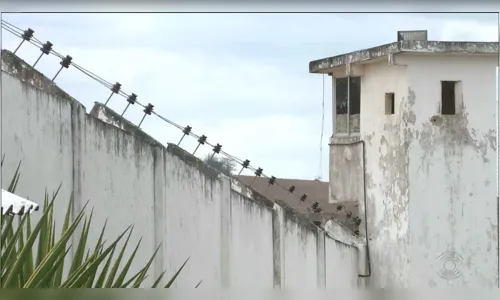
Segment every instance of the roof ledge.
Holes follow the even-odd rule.
[[[379,59],[400,53],[427,53],[477,55],[499,55],[498,42],[456,42],[434,41],[404,40],[392,43],[335,56],[312,61],[309,64],[309,73],[329,73],[334,68],[347,65],[367,62],[371,60]]]

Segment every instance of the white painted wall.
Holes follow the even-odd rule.
[[[238,288],[246,288],[258,286],[272,289],[274,280],[273,275],[273,234],[261,234],[264,232],[269,233],[272,229],[273,224],[272,209],[255,202],[248,199],[244,196],[235,191],[231,191],[231,200],[228,206],[229,210],[228,234],[227,233],[229,249],[228,253],[229,275],[230,286]],[[254,260],[243,258],[258,257],[260,262],[256,264]]]
[[[496,145],[495,69],[499,57],[401,54],[395,57],[396,65],[389,66],[386,60],[365,65],[361,91],[361,125],[360,139],[366,142],[366,186],[368,235],[371,256],[372,276],[367,280],[371,287],[427,287],[457,285],[471,287],[498,287],[498,206],[496,195]],[[331,178],[330,189],[334,201],[336,190],[342,198],[357,198],[360,203],[360,216],[364,213],[362,189],[346,195],[346,190],[341,185],[350,184],[337,178],[363,178],[360,164],[362,145],[350,146],[331,146],[331,174],[341,173]],[[456,116],[438,116],[441,93],[440,80],[462,80],[464,113]],[[455,251],[463,259],[457,267],[462,274],[455,280],[443,279],[438,273],[445,263],[436,257],[448,250]],[[384,95],[387,91],[395,93],[395,115],[385,115]],[[443,124],[439,126],[433,125],[430,119],[435,115]],[[331,142],[343,142],[346,138],[334,137]]]
[[[1,120],[1,156],[5,156],[2,172],[2,188],[6,189],[10,183],[20,161],[21,163],[21,179],[16,194],[43,205],[45,190],[51,195],[61,184],[60,193],[64,195],[53,212],[57,218],[64,218],[70,193],[73,187],[72,178],[72,160],[71,107],[70,102],[55,98],[30,86],[9,75],[2,72],[1,103],[2,107]],[[37,220],[37,213],[32,217]]]
[[[114,129],[94,118],[83,116],[80,134],[83,138],[79,148],[73,146],[74,152],[81,151],[78,161],[80,166],[73,169],[80,174],[81,178],[74,184],[80,187],[75,193],[77,201],[75,207],[78,212],[89,199],[89,206],[94,209],[93,223],[96,229],[90,236],[89,240],[93,245],[98,241],[100,230],[107,219],[106,230],[110,236],[119,236],[128,225],[133,225],[134,233],[129,240],[130,253],[141,238],[141,257],[137,259],[131,267],[131,272],[138,272],[147,260],[146,255],[152,255],[157,245],[153,235],[148,233],[155,227],[154,202],[154,170],[153,147],[136,139],[122,131]],[[154,277],[155,267],[153,265],[151,277]],[[73,132],[77,135],[78,131]]]
[[[86,114],[84,108],[71,98],[40,90],[18,79],[24,76],[39,76],[36,82],[45,90],[50,90],[40,74],[21,74],[10,71],[18,65],[5,65],[6,71],[2,71],[2,153],[6,153],[5,164],[2,170],[2,188],[6,188],[20,160],[22,173],[16,194],[42,204],[45,187],[51,193],[62,182],[62,187],[57,201],[55,218],[58,225],[62,225],[67,202],[73,189],[75,193],[75,210],[80,209],[89,200],[89,210],[94,207],[93,228],[90,233],[91,243],[96,241],[107,218],[107,241],[111,240],[129,225],[135,225],[129,245],[129,254],[142,236],[142,243],[130,272],[136,271],[145,263],[158,245],[162,245],[150,273],[148,284],[166,268],[168,279],[189,256],[189,261],[176,283],[176,287],[193,287],[202,280],[201,287],[286,288],[321,288],[343,282],[356,288],[357,268],[357,249],[352,240],[346,241],[344,236],[351,236],[348,232],[324,232],[290,210],[260,197],[238,183],[205,166],[193,156],[174,146],[165,147],[145,141],[142,133],[129,133]]]
[[[203,280],[203,286],[222,286],[222,263],[223,258],[222,247],[222,216],[221,206],[230,196],[230,187],[228,179],[219,177],[217,173],[206,170],[207,174],[198,168],[192,167],[170,153],[166,153],[165,169],[166,173],[165,198],[164,241],[164,267],[168,270],[166,275],[173,275],[178,267],[190,256],[190,260],[186,268],[182,278],[177,286],[186,287],[193,287],[201,280]]]
[[[285,287],[288,288],[308,288],[306,289],[317,287],[318,283],[317,272],[317,262],[318,258],[317,253],[317,231],[313,231],[307,227],[303,226],[295,221],[287,218],[284,223],[285,230],[284,233],[284,269]],[[303,275],[307,273],[307,277]]]
[[[415,137],[410,146],[409,180],[410,184],[410,229],[412,241],[411,253],[412,267],[410,282],[412,286],[432,286],[455,285],[473,287],[498,287],[498,207],[496,189],[496,111],[495,96],[497,56],[445,56],[441,55],[425,56],[409,55],[403,59],[408,65],[408,76],[411,90],[415,93],[415,101],[411,108],[415,115],[415,124],[410,124],[408,129]],[[444,124],[436,126],[430,120],[431,116],[438,115],[441,96],[440,80],[461,80],[463,88],[463,112],[453,116],[442,116]],[[463,259],[456,267],[462,273],[458,278],[451,280],[441,278],[436,271],[443,268],[443,263],[435,258],[445,251],[453,251]]]
[[[325,239],[325,252],[329,254],[326,257],[326,288],[329,289],[335,288],[344,289],[347,287],[356,287],[358,284],[358,273],[351,272],[341,275],[338,270],[350,270],[352,266],[358,264],[358,253],[351,250],[352,246],[346,244],[330,238]]]
[[[408,258],[406,252],[409,242],[408,213],[406,209],[408,202],[408,187],[406,169],[408,158],[404,125],[406,117],[404,113],[407,101],[407,80],[405,66],[389,66],[385,60],[377,63],[366,65],[361,88],[361,112],[360,123],[361,138],[365,141],[366,169],[366,183],[369,242],[372,266],[372,278],[368,279],[373,286],[407,286]],[[395,93],[395,115],[385,115],[385,93]],[[364,216],[364,203],[360,202],[360,216]]]

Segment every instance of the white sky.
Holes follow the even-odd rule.
[[[325,78],[325,129],[322,141],[323,153],[320,161],[320,139],[322,108],[322,75],[308,73],[309,61],[395,41],[397,30],[428,30],[429,40],[498,41],[498,14],[228,14],[2,14],[2,19],[24,29],[31,27],[40,41],[52,41],[55,50],[64,55],[70,54],[76,63],[111,82],[120,82],[125,93],[136,93],[141,104],[154,103],[156,112],[184,126],[191,125],[194,133],[207,135],[210,142],[222,144],[224,150],[242,159],[250,159],[253,167],[263,167],[265,175],[278,177],[312,179],[317,177],[321,161],[323,180],[328,180],[328,140],[331,133],[331,91],[329,77]],[[94,101],[105,102],[110,91],[71,67],[62,71],[56,82],[90,110]],[[153,116],[148,116],[141,127],[160,142],[177,142],[182,135],[180,131]],[[59,58],[45,55],[36,68],[51,78],[59,68]],[[26,44],[21,47],[17,54],[31,65],[41,53],[34,45]],[[20,40],[2,29],[2,48],[14,50]],[[142,116],[142,110],[134,106],[127,111],[126,118],[137,124]],[[114,96],[110,102],[111,107],[121,113],[126,104],[125,98]],[[186,137],[181,145],[190,152],[196,147],[196,140]],[[204,147],[199,156],[211,150]]]

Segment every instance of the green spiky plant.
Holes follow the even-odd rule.
[[[147,277],[147,273],[160,247],[158,247],[144,267],[133,275],[129,275],[129,270],[141,242],[140,240],[126,262],[123,257],[133,230],[131,225],[107,246],[103,241],[106,225],[105,225],[95,246],[90,249],[87,244],[88,235],[91,229],[92,213],[86,217],[85,207],[71,220],[71,209],[73,205],[73,197],[70,199],[60,236],[56,237],[56,225],[53,216],[53,209],[58,190],[50,199],[46,192],[41,218],[32,227],[30,214],[25,214],[21,216],[2,216],[1,222],[0,287],[7,288],[139,288]],[[167,289],[172,285],[188,261],[187,259],[166,285],[161,284],[165,271],[154,281],[152,288],[162,286]],[[20,177],[19,164],[8,188],[9,192],[14,193]],[[65,267],[70,249],[76,247],[70,265]],[[77,245],[71,244],[72,235],[80,234]],[[119,246],[119,242],[126,236],[125,242]],[[4,156],[0,162],[3,167]],[[33,252],[36,246],[36,254]],[[123,261],[125,263],[120,270]],[[14,222],[17,217],[18,223]],[[69,271],[64,274],[68,267]]]

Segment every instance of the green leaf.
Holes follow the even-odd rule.
[[[94,287],[97,288],[102,288],[106,278],[108,270],[111,264],[114,253],[116,249],[115,247],[111,252],[105,265]]]
[[[27,288],[36,286],[38,282],[42,278],[44,273],[48,271],[53,264],[57,261],[59,255],[65,250],[67,241],[70,239],[73,233],[84,216],[84,207],[73,223],[69,228],[60,238],[56,244],[47,254],[35,270],[30,278],[27,282],[25,286]]]
[[[197,288],[201,285],[202,281],[201,279],[200,282],[194,287]]]
[[[163,278],[166,272],[166,271],[167,270],[163,271],[153,284],[152,287],[152,288],[156,288],[159,284]]]
[[[105,231],[107,224],[107,218],[102,229],[101,233],[94,249],[94,252],[98,252],[102,247],[103,240]],[[93,274],[92,274],[87,283],[86,287],[90,288],[95,280],[95,278],[97,274],[97,272]],[[110,255],[112,255],[114,252],[114,248],[113,250]],[[86,257],[90,256],[88,252]]]
[[[130,284],[131,283],[138,278],[141,273],[142,270],[138,272],[127,281],[123,284],[121,284],[123,285],[119,287],[121,288],[127,288]]]
[[[162,243],[158,246],[146,265],[140,272],[141,272],[141,274],[134,283],[133,287],[135,288],[139,287],[141,283],[145,280],[147,273],[158,252],[162,245]]]
[[[27,255],[26,261],[24,265],[24,270],[25,274],[30,274],[34,271],[34,266],[33,253],[32,248]],[[31,215],[27,213],[26,226],[26,236],[30,236],[31,234]],[[20,245],[20,249],[24,248],[24,243],[25,239],[24,235],[19,238],[23,240],[22,244],[22,248]]]
[[[141,244],[142,238],[141,238],[137,244],[136,247],[131,255],[128,260],[126,264],[120,273],[117,279],[113,285],[113,288],[117,288],[121,286],[123,283],[127,274],[131,264],[135,256],[140,245]]]
[[[8,236],[13,234],[13,229],[12,224],[14,220],[15,219],[11,216],[3,216],[3,218],[1,218],[6,220],[6,224],[3,224],[2,229],[1,239],[2,243],[1,247],[4,248],[5,248],[7,244],[6,242],[10,240]]]
[[[19,249],[23,249],[23,240],[19,238],[22,234],[23,229],[23,225],[27,218],[25,214],[24,216],[19,223],[18,227],[16,231],[13,235],[8,241],[5,249],[2,254],[1,259],[2,263],[3,262],[7,261],[9,256],[14,252],[16,243],[20,244],[19,245]]]
[[[73,208],[75,199],[72,192],[68,205],[62,228],[57,228],[54,203],[62,185],[60,185],[50,200],[46,190],[43,201],[42,211],[38,212],[41,216],[36,224],[32,224],[31,216],[27,214],[18,217],[2,216],[0,232],[0,288],[55,288],[89,288],[93,287],[100,288],[104,286],[115,287],[129,287],[138,288],[149,275],[147,274],[161,246],[157,248],[146,265],[126,281],[131,266],[137,255],[142,238],[137,244],[121,270],[118,272],[132,234],[132,226],[127,227],[114,241],[111,245],[105,247],[105,231],[107,224],[107,219],[95,247],[88,248],[88,242],[89,234],[92,229],[93,209],[88,219],[85,210],[88,202],[76,216]],[[21,162],[18,167],[9,185],[9,191],[13,193],[19,183]],[[118,244],[128,231],[128,235],[126,240],[120,248],[119,255],[115,257]],[[153,288],[159,286],[166,272],[164,272],[154,281]],[[186,263],[184,264],[165,287],[170,287]],[[65,263],[68,259],[71,265],[65,269]],[[68,245],[68,241],[77,244],[75,249],[74,245]],[[73,255],[68,255],[71,249],[75,250]],[[5,159],[5,154],[1,162],[2,166]]]
[[[69,288],[75,288],[79,287],[84,286],[84,284],[88,279],[91,275],[92,273],[96,272],[100,264],[118,243],[128,230],[128,227],[127,230],[122,233],[113,243],[94,260],[93,260],[92,264],[73,281],[72,282],[65,285],[62,287]]]
[[[120,264],[125,251],[130,238],[133,231],[133,227],[131,225],[129,234],[114,264],[109,275],[108,276],[108,280],[106,281],[105,288],[111,288],[113,284],[114,279],[118,270]]]
[[[170,288],[171,286],[179,275],[180,273],[187,263],[189,259],[190,258],[188,258],[174,275],[171,279],[165,286],[164,288]]]
[[[18,276],[22,266],[33,245],[38,234],[42,228],[48,216],[50,209],[53,206],[54,202],[53,200],[49,205],[49,210],[45,211],[26,242],[24,248],[19,250],[20,252],[10,272],[3,276],[2,275],[2,288],[9,287],[13,284],[15,278]]]
[[[18,182],[20,176],[20,172],[19,172],[21,164],[21,161],[20,161],[12,179],[11,182],[8,187],[7,191],[11,193],[15,193],[15,192]]]
[[[61,235],[65,233],[68,229],[70,225],[70,221],[71,217],[73,214],[74,194],[72,192],[68,203],[66,212],[63,226],[61,231]],[[63,261],[63,266],[57,270],[55,275],[53,279],[53,285],[58,287],[61,283],[64,270],[64,259]]]
[[[38,248],[37,267],[45,257],[49,251],[50,243],[52,239],[53,205],[48,206],[48,194],[46,191],[45,195],[44,206],[44,213],[47,213],[47,217],[42,222],[40,221],[42,227],[40,230],[41,234],[38,241]],[[61,184],[53,195],[50,203],[54,204],[53,203],[59,192],[62,185]]]
[[[84,221],[82,233],[80,234],[80,238],[78,246],[76,252],[74,253],[73,260],[70,270],[70,273],[72,273],[81,265],[83,261],[86,248],[86,245],[90,228],[91,221],[93,213],[93,209],[90,216],[89,220],[85,219]]]
[[[48,288],[54,285],[53,284],[47,285],[52,281],[53,283],[53,275],[55,275],[58,270],[63,268],[64,264],[64,260],[66,256],[69,252],[71,248],[71,244],[63,255],[58,256],[57,259],[53,265],[43,276],[38,282],[35,287],[36,288]]]

